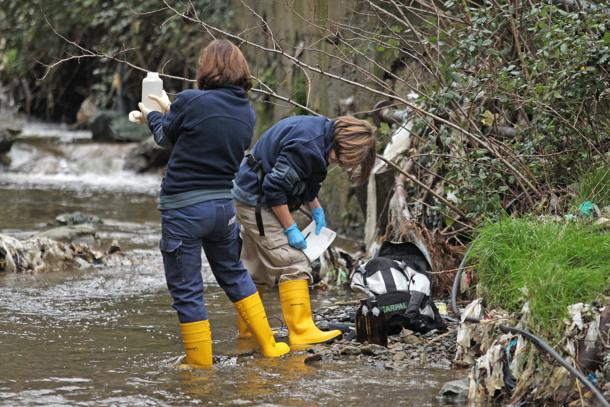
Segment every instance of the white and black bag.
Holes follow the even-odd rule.
[[[381,247],[379,255],[360,265],[352,273],[350,286],[355,291],[360,291],[377,300],[380,307],[384,312],[391,333],[397,333],[403,326],[415,331],[425,333],[432,329],[445,329],[446,327],[432,299],[429,259],[422,253],[418,247],[408,242],[402,243],[393,243],[389,242]]]

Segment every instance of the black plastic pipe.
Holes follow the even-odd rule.
[[[580,380],[583,384],[589,388],[595,397],[603,407],[610,407],[610,403],[604,397],[600,390],[591,383],[582,372],[578,370],[571,365],[554,349],[539,337],[527,331],[517,328],[509,327],[502,324],[498,326],[503,333],[509,333],[518,334],[529,340],[539,349],[547,353],[574,376]],[[453,311],[457,316],[461,316],[457,304],[457,294],[459,290],[461,276],[464,270],[464,266],[471,249],[470,246],[460,264],[453,283],[451,295],[451,306]],[[480,319],[469,317],[464,318],[465,322],[479,323]]]

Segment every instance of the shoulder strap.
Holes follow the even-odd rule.
[[[262,187],[265,174],[261,164],[252,154],[248,154],[244,157],[246,158],[246,162],[255,173],[257,177],[258,185],[258,192],[257,201],[255,209],[255,214],[256,222],[259,233],[261,237],[265,236],[264,225],[262,219]]]

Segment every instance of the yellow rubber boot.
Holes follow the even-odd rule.
[[[212,345],[210,325],[208,319],[196,322],[180,324],[180,330],[182,335],[186,356],[186,364],[197,367],[212,367]]]
[[[258,292],[235,303],[234,304],[238,313],[248,326],[253,335],[256,339],[262,350],[263,355],[267,357],[277,357],[287,353],[291,350],[288,345],[282,342],[276,342],[266,316],[264,308]]]
[[[252,339],[253,335],[245,320],[238,313],[237,316],[237,324],[239,335],[238,334],[238,339]],[[258,291],[259,296],[262,302],[263,297],[262,292]]]
[[[326,331],[321,331],[315,324],[312,318],[309,289],[307,280],[292,280],[279,283],[279,290],[281,307],[288,330],[290,345],[301,345],[322,343],[338,337],[343,334],[340,330]]]
[[[239,314],[237,316],[237,324],[239,335],[238,334],[238,339],[252,339],[253,335],[249,328],[247,324]]]

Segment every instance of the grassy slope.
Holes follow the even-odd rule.
[[[482,227],[473,244],[471,263],[475,264],[482,292],[489,305],[515,312],[520,310],[525,301],[529,301],[531,307],[533,328],[550,336],[562,335],[556,330],[565,314],[567,305],[579,302],[591,303],[602,294],[610,295],[610,233],[602,233],[593,226],[571,223],[563,224],[547,221],[505,218],[499,222]]]

